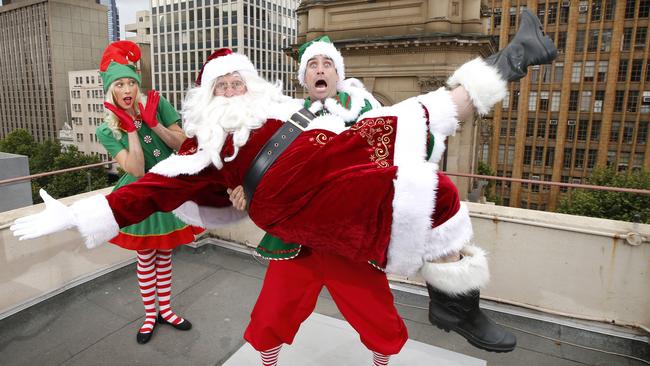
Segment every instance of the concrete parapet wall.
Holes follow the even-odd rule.
[[[468,203],[472,217],[476,243],[488,251],[492,280],[482,293],[485,298],[558,314],[650,329],[650,293],[649,289],[650,276],[650,225],[639,224],[482,204]],[[134,252],[111,245],[105,245],[93,250],[86,250],[78,233],[71,230],[34,240],[19,242],[8,229],[14,219],[42,210],[42,204],[0,213],[0,319],[47,297],[134,261]],[[249,220],[212,231],[215,236],[252,247],[256,246],[264,233]],[[99,193],[108,193],[110,188],[64,199],[64,203],[69,204],[80,198]],[[401,281],[422,283],[421,278],[392,278]]]

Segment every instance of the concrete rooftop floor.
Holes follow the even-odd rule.
[[[144,314],[135,276],[135,263],[69,290],[0,321],[0,365],[202,365],[222,365],[245,344],[242,336],[261,286],[266,267],[263,261],[248,254],[209,244],[198,248],[182,247],[173,255],[174,273],[172,306],[174,310],[191,321],[194,326],[189,332],[180,332],[168,326],[158,326],[152,340],[146,345],[138,345],[134,339]],[[507,366],[650,365],[650,346],[645,342],[591,331],[534,317],[516,315],[517,311],[494,312],[487,310],[496,321],[510,328],[518,336],[518,347],[514,352],[503,354],[488,353],[474,348],[457,334],[442,332],[427,321],[427,297],[406,291],[394,290],[398,310],[407,323],[410,339],[483,360],[492,366]],[[326,291],[322,291],[315,312],[331,317],[343,319]],[[493,304],[486,303],[486,308],[494,308]]]

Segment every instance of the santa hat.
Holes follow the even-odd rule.
[[[142,82],[140,76],[137,72],[135,65],[128,62],[137,62],[141,56],[141,52],[138,46],[134,43],[130,41],[117,41],[109,44],[105,50],[100,63],[100,75],[103,81],[103,88],[105,93],[112,83],[118,79],[127,77],[135,80],[139,84]]]
[[[257,72],[254,66],[245,54],[233,53],[231,49],[227,48],[222,48],[215,51],[209,56],[199,72],[199,73],[195,82],[197,86],[206,85],[204,86],[210,87],[213,81],[219,77],[230,73],[244,71],[250,72],[257,75]]]
[[[324,35],[306,43],[301,46],[298,51],[298,55],[300,62],[298,77],[300,84],[304,87],[306,87],[304,77],[309,60],[318,55],[326,56],[333,61],[340,80],[345,80],[345,69],[342,55],[340,53],[334,46],[330,38],[326,35]]]

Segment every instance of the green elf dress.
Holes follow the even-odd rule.
[[[199,234],[202,230],[188,225],[178,219],[172,213],[156,212],[141,222],[121,229],[119,234],[108,242],[130,250],[162,249],[171,249],[177,246],[194,242],[195,234]],[[163,140],[149,128],[150,127],[137,116],[135,123],[142,147],[145,163],[145,172],[149,171],[152,167],[172,154],[173,150],[165,144]],[[127,132],[123,131],[119,140],[115,138],[106,121],[96,129],[97,136],[110,155],[114,157],[122,150],[129,148]],[[179,114],[167,100],[161,96],[157,110],[157,119],[163,126],[168,127],[181,119]],[[133,182],[139,179],[126,172],[115,185],[114,190]]]

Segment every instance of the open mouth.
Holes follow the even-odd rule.
[[[124,103],[127,104],[131,104],[133,100],[133,98],[131,97],[124,97],[123,100]]]
[[[325,80],[321,79],[315,82],[315,87],[318,89],[323,89],[327,88],[327,82]]]

